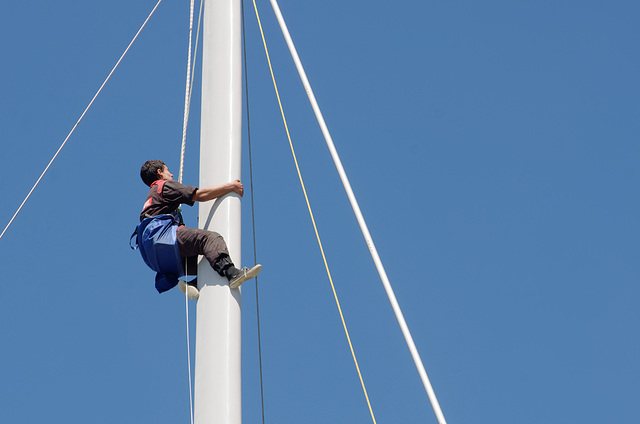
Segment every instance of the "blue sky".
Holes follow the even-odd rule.
[[[411,3],[280,0],[280,5],[448,422],[512,424],[634,422],[640,376],[638,226],[640,81],[638,3],[630,1],[439,1]],[[177,290],[158,296],[153,287],[153,274],[127,245],[147,190],[137,174],[146,159],[161,158],[178,170],[186,64],[188,3],[165,0],[0,244],[4,288],[0,300],[0,422],[189,423],[184,301]],[[258,259],[265,268],[259,279],[266,422],[274,423],[371,422],[347,345],[292,162],[251,5],[247,4],[247,34]],[[5,182],[0,223],[3,229],[156,1],[7,2],[0,17],[3,65],[0,69],[1,179]],[[258,1],[274,67],[309,196],[378,423],[436,423],[435,419],[267,1]],[[256,332],[255,281],[243,285],[243,417],[246,424],[261,421]],[[185,182],[198,185],[199,80],[197,76],[188,139]],[[243,263],[252,261],[248,154],[243,157]],[[184,216],[196,226],[195,207]],[[191,303],[191,322],[195,326],[195,304]]]

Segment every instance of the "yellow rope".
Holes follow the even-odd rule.
[[[332,278],[319,234],[303,180],[289,131],[287,123],[274,74],[259,14],[255,0],[253,0],[254,7],[267,59],[274,87],[291,150],[303,192],[319,246],[330,283],[348,342],[351,352],[360,380],[373,422],[376,423],[375,417],[371,405],[354,350],[347,327],[340,304]]]

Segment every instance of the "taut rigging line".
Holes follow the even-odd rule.
[[[273,9],[305,90],[330,152],[359,225],[392,307],[425,389],[439,423],[440,424],[447,424],[414,342],[392,288],[385,270],[374,244],[361,211],[354,194],[318,104],[314,95],[298,54],[279,7],[276,0],[270,0]]]
[[[0,240],[2,238],[32,194],[63,148],[96,99],[119,65],[143,29],[162,1],[163,0],[158,0],[158,1],[129,44],[100,87],[71,130],[50,161],[23,201],[0,235]]]

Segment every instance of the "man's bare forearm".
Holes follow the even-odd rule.
[[[229,193],[234,192],[238,194],[242,197],[243,195],[243,184],[238,180],[237,180],[221,185],[207,187],[199,189],[193,194],[193,200],[201,202],[205,201],[209,201],[225,195]]]

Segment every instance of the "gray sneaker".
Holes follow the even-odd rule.
[[[250,279],[254,278],[261,272],[262,267],[259,263],[250,269],[246,267],[242,268],[239,273],[230,280],[229,284],[230,288],[235,289],[239,287],[246,281]]]

